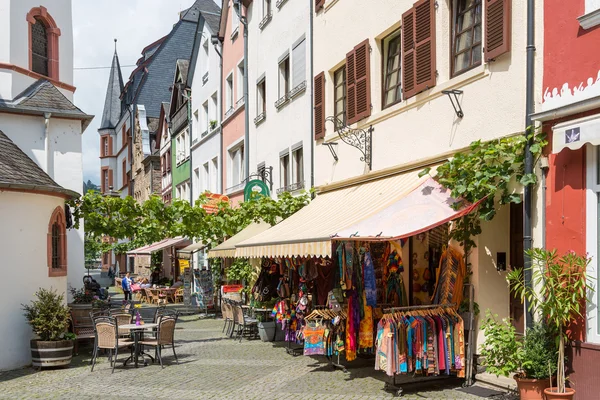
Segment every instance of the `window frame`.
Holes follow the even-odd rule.
[[[64,207],[57,206],[51,215],[48,226],[47,241],[47,257],[48,277],[58,277],[67,276],[68,267],[67,262],[68,255],[67,251],[66,222]]]
[[[286,190],[290,185],[291,175],[292,175],[290,170],[291,168],[290,158],[290,154],[289,150],[284,150],[280,155],[279,165],[280,167],[280,190]]]
[[[290,75],[291,71],[290,64],[290,55],[288,54],[278,62],[278,99],[286,98],[291,89],[290,86]],[[282,92],[282,82],[284,87]],[[285,67],[282,69],[282,65]]]
[[[52,80],[59,81],[59,38],[61,35],[61,31],[58,27],[54,19],[48,12],[46,7],[41,6],[33,7],[26,15],[26,20],[28,23],[28,62],[29,70],[36,74],[47,77]],[[33,25],[39,20],[45,28],[47,41],[47,74],[40,74],[33,70],[33,64],[32,33]]]
[[[333,85],[334,91],[333,95],[334,103],[334,117],[342,121],[343,126],[347,126],[347,117],[346,113],[347,105],[347,98],[346,93],[347,77],[346,64],[344,64],[333,72]],[[338,100],[342,100],[343,105],[343,109],[341,111],[342,119],[338,118],[338,115],[340,115],[340,112],[337,107]],[[336,82],[337,82],[336,75],[342,71],[343,75],[342,83],[338,86]],[[342,98],[340,99],[337,98],[337,91],[338,87],[342,87]],[[335,127],[335,131],[339,130],[342,127]]]
[[[292,184],[296,185],[300,183],[304,184],[304,157],[303,146],[298,146],[292,150],[291,155],[292,153],[292,163],[293,167],[292,176]],[[297,157],[299,153],[300,157]]]
[[[402,80],[402,32],[401,28],[399,28],[387,36],[382,41],[383,45],[382,70],[383,76],[382,97],[381,101],[382,109],[385,109],[402,102],[404,100]],[[397,84],[395,86],[395,90],[400,90],[400,99],[394,101],[386,105],[387,93],[392,90],[387,87],[389,76],[392,75],[388,73],[389,55],[389,50],[391,42],[398,39],[398,53],[395,55],[398,59],[398,69],[393,72],[398,74]]]
[[[458,35],[456,32],[456,27],[458,19],[458,2],[467,0],[453,0],[450,9],[450,22],[450,37],[451,41],[450,46],[450,78],[453,78],[482,65],[484,57],[484,41],[483,10],[484,4],[483,0],[475,0],[474,4],[469,9],[464,11],[463,15],[470,9],[477,7],[477,2],[479,3],[481,13],[479,23],[473,23],[470,28],[472,36],[472,40],[471,44],[467,50],[466,49],[456,54],[456,40],[459,35],[468,31],[468,29],[463,29]],[[467,51],[472,52],[471,53],[469,67],[456,71],[455,68],[456,56]],[[481,53],[481,57],[478,64],[472,64],[473,48],[480,45]],[[481,27],[481,40],[477,43],[473,43],[474,31],[477,24]]]
[[[230,72],[227,76],[225,80],[226,86],[225,95],[226,93],[225,113],[229,112],[229,110],[233,109],[235,104],[233,98],[234,100],[234,83],[233,72]]]
[[[587,274],[597,279],[600,275],[600,225],[599,221],[600,197],[600,146],[595,146],[587,144],[585,149],[586,153],[586,220],[591,222],[586,224],[586,251],[592,260],[588,266]],[[586,342],[600,344],[600,310],[598,307],[600,304],[600,291],[588,290],[588,302],[586,305]]]
[[[257,84],[257,101],[256,105],[257,111],[257,117],[262,114],[265,113],[266,116],[266,79],[264,76]]]

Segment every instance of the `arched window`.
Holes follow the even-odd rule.
[[[66,229],[66,223],[65,214],[63,208],[59,206],[60,207],[56,207],[50,219],[48,227],[47,253],[48,257],[48,273],[50,277],[61,276],[67,276],[67,252]]]
[[[42,6],[31,9],[26,18],[29,24],[29,67],[31,71],[48,77],[55,80],[59,80],[59,37],[61,33],[54,20],[45,7]]]

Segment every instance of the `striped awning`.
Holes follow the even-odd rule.
[[[357,185],[329,191],[324,191],[313,200],[310,204],[277,225],[254,237],[239,243],[235,253],[236,257],[290,257],[294,256],[309,257],[331,257],[331,237],[345,228],[353,225],[373,215],[404,197],[431,177],[427,176],[419,178],[420,169],[411,171],[370,181]],[[435,173],[435,167],[430,173]]]
[[[208,252],[208,258],[231,258],[236,257],[236,245],[241,242],[251,238],[265,231],[271,227],[271,225],[265,222],[261,222],[257,223],[252,223],[238,233]]]
[[[159,251],[172,246],[178,246],[183,247],[188,245],[192,242],[190,240],[182,237],[177,237],[175,238],[168,238],[161,241],[150,244],[127,252],[127,256],[146,256],[150,255],[154,252]]]

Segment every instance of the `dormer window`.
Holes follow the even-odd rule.
[[[46,76],[51,79],[59,80],[59,37],[61,33],[54,20],[45,7],[41,6],[32,8],[25,18],[29,24],[29,67],[31,71],[40,75]]]

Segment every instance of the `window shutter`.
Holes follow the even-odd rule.
[[[416,94],[415,85],[415,59],[414,36],[414,9],[411,8],[402,15],[402,73],[403,95],[404,99],[414,96]]]
[[[322,7],[323,9],[324,3],[325,5],[325,0],[315,0],[315,12],[318,12]]]
[[[356,98],[355,103],[356,110],[355,121],[358,121],[371,115],[370,81],[370,51],[369,40],[367,39],[354,48],[355,72],[355,94]]]
[[[356,122],[356,96],[355,73],[355,49],[346,54],[346,124],[350,125]]]
[[[112,136],[108,136],[108,152],[107,156],[112,156],[113,154],[113,138]]]
[[[510,51],[511,31],[511,0],[485,0],[485,42],[484,57],[486,62],[490,62],[495,58]]]
[[[415,69],[415,92],[418,93],[434,86],[436,82],[435,31],[435,9],[434,0],[421,0],[414,4],[414,17]]]
[[[324,72],[320,72],[314,79],[314,132],[315,140],[320,139],[325,137],[325,77]]]
[[[110,188],[112,185],[114,190],[113,181],[113,171],[114,170],[110,169],[108,171],[108,176],[109,188],[106,189],[110,189]]]
[[[306,80],[305,76],[307,76],[305,72],[306,68],[305,45],[306,41],[302,40],[297,46],[292,49],[292,75],[292,89],[296,88]]]

